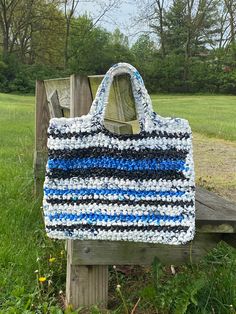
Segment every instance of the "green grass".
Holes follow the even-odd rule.
[[[36,270],[40,270],[39,276],[44,275],[50,271],[47,261],[50,254],[54,254],[55,250],[53,243],[46,240],[44,235],[42,215],[39,201],[35,201],[33,190],[33,168],[34,122],[34,97],[30,96],[22,96],[0,94],[0,193],[0,219],[1,223],[0,238],[0,313],[11,313],[11,307],[13,306],[13,313],[18,313],[22,313],[22,303],[26,310],[37,300],[40,286],[38,287]],[[18,302],[20,308],[19,312],[17,310]]]
[[[0,154],[1,165],[0,178],[0,191],[1,195],[0,212],[1,229],[0,236],[0,254],[1,270],[0,274],[1,288],[1,293],[7,278],[7,289],[10,289],[10,281],[14,282],[13,277],[20,286],[29,283],[32,279],[33,270],[36,259],[38,248],[33,245],[34,241],[33,233],[39,225],[40,213],[36,210],[33,195],[32,163],[34,130],[33,125],[33,97],[29,97],[6,95],[1,94],[0,99],[0,141],[1,145]]]
[[[45,237],[40,200],[35,200],[33,190],[33,169],[34,129],[34,97],[16,95],[0,94],[0,219],[1,223],[0,240],[0,314],[45,313],[63,313],[58,308],[59,290],[65,290],[65,259],[62,241],[55,242]],[[229,131],[233,126],[233,112],[235,114],[234,97],[228,96],[162,96],[153,96],[155,107],[160,114],[167,115],[173,113],[181,117],[189,118],[194,131],[231,140],[236,140],[235,130]],[[193,286],[195,296],[192,296],[191,281],[195,281],[195,274],[188,270],[183,270],[183,274],[174,279],[166,278],[166,288],[163,293],[162,298],[167,300],[176,286],[175,301],[181,296],[182,287],[189,278],[190,282],[187,288],[186,304],[192,302],[192,313],[210,313],[195,310],[195,304],[190,300],[195,298],[207,309],[214,301],[210,294],[219,302],[224,303],[220,308],[224,309],[230,304],[236,305],[232,300],[234,299],[235,287],[229,288],[231,281],[223,283],[221,276],[224,280],[228,275],[228,270],[224,268],[225,263],[224,255],[229,255],[228,263],[233,263],[231,249],[225,247],[224,254],[216,258],[218,269],[212,263],[199,280],[199,286]],[[142,299],[139,305],[140,313],[153,313],[147,310],[160,308],[158,292],[155,287],[150,286],[150,278],[141,288],[139,279],[131,278],[131,281],[124,280],[131,292],[126,291],[125,298],[131,310],[140,295]],[[213,279],[205,284],[200,281],[202,277],[206,277],[211,273],[219,279],[220,289],[217,293],[212,290]],[[118,295],[113,291],[113,297],[116,301],[116,310],[109,313],[125,313]],[[215,119],[207,118],[207,108],[212,106],[215,113],[210,116]],[[47,276],[46,284],[39,284],[37,276]],[[221,128],[222,133],[218,134],[217,127],[223,120]],[[204,291],[210,295],[206,306]],[[48,262],[50,257],[55,257],[56,261],[52,263]],[[150,295],[154,297],[153,302],[149,300]],[[93,313],[100,313],[100,311],[94,309]],[[218,249],[214,255],[220,254]],[[225,289],[224,294],[219,291]],[[222,109],[225,103],[225,111]],[[217,313],[228,313],[223,311]],[[223,112],[220,114],[220,107]]]
[[[235,313],[236,307],[236,275],[234,271],[236,264],[236,250],[223,243],[221,243],[215,248],[196,265],[186,265],[174,267],[175,275],[172,274],[170,266],[165,267],[155,258],[151,268],[144,271],[135,268],[133,275],[128,277],[122,273],[118,273],[115,269],[116,276],[113,275],[113,287],[118,283],[120,287],[117,294],[120,298],[120,304],[114,314],[132,313],[131,312],[140,297],[140,301],[137,310],[136,314],[151,314],[155,313],[166,314],[226,314]]]
[[[236,141],[236,96],[218,95],[162,95],[152,95],[153,105],[154,108],[157,113],[163,116],[179,117],[188,119],[193,131],[199,133],[212,137],[221,138],[227,140]]]

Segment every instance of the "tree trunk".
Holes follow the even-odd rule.
[[[226,7],[229,15],[230,31],[230,43],[234,43],[235,41],[235,34],[236,32],[234,23],[235,15],[235,10],[234,5],[235,7],[234,0],[224,0],[225,4]]]
[[[160,30],[160,35],[161,49],[162,57],[164,58],[166,54],[165,47],[165,43],[164,28],[163,21],[164,23],[163,19],[164,21],[163,12],[163,7],[164,1],[160,2],[160,0],[157,0],[157,4],[159,12],[159,16]]]
[[[64,57],[64,66],[65,70],[67,68],[68,60],[68,44],[69,40],[70,28],[70,19],[68,18],[66,18],[66,31],[65,42]]]
[[[7,17],[7,10],[6,6],[2,5],[1,5],[0,9],[2,10],[0,18],[1,27],[2,31],[3,39],[3,52],[2,50],[3,58],[4,58],[8,55],[9,49],[9,42],[10,38],[9,33],[9,21]]]

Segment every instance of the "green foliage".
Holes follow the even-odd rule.
[[[64,76],[68,75],[68,73],[59,69],[54,68],[43,64],[35,64],[31,65],[19,63],[17,57],[13,55],[9,55],[4,61],[0,61],[0,91],[5,92],[14,92],[29,93],[33,93],[35,88],[35,80],[37,79],[41,80],[56,77]]]
[[[140,293],[141,297],[143,297],[145,301],[152,303],[158,311],[162,311],[164,313],[182,314],[186,313],[187,309],[190,304],[196,304],[197,306],[196,296],[198,292],[204,285],[204,278],[203,274],[195,275],[190,272],[186,267],[183,272],[179,273],[174,276],[169,278],[165,281],[160,274],[159,280],[163,282],[159,281],[155,282],[155,286],[149,286],[144,288]],[[163,275],[165,271],[162,269]]]
[[[158,91],[162,89],[162,86],[159,85],[159,80],[162,75],[162,70],[159,65],[159,55],[156,48],[155,44],[148,35],[141,35],[131,48],[131,52],[134,57],[134,64],[139,70],[142,75],[145,82],[146,86],[150,92]]]
[[[236,250],[223,243],[221,243],[206,256],[198,265],[190,267],[188,266],[182,267],[174,276],[167,273],[165,268],[154,260],[152,275],[154,282],[153,284],[141,289],[140,294],[141,298],[146,302],[153,305],[158,313],[163,313],[182,314],[187,313],[191,314],[198,313],[204,314],[211,313],[233,313],[236,308],[236,275],[234,271],[236,264]]]
[[[127,37],[123,35],[119,29],[117,29],[111,34],[109,34],[109,40],[108,45],[106,48],[106,54],[105,54],[107,62],[108,67],[113,64],[120,62],[124,62],[133,63],[134,59],[134,57],[131,50],[130,50]]]
[[[172,52],[184,54],[187,30],[187,23],[186,2],[185,0],[176,0],[170,8],[170,10],[166,12],[165,18],[166,28],[166,32],[165,36],[167,41],[168,50]]]
[[[131,62],[132,58],[127,39],[118,29],[112,34],[100,27],[94,27],[92,19],[85,15],[73,20],[70,36],[69,55],[70,53],[69,62],[69,71],[73,73],[88,74],[100,74],[105,73],[112,64],[123,61],[124,62]]]
[[[196,269],[196,272],[199,268],[204,270],[204,275],[207,279],[203,288],[198,292],[197,296],[198,304],[192,304],[189,308],[189,313],[210,313],[213,308],[215,313],[234,313],[236,309],[236,275],[234,270],[236,269],[236,250],[228,246],[224,243],[220,243],[217,248],[213,249],[199,265]]]
[[[230,17],[225,6],[226,1],[213,0],[191,1],[192,5],[187,5],[187,0],[178,0],[172,1],[160,11],[157,5],[163,3],[155,0],[147,11],[147,15],[150,9],[151,18],[148,22],[152,31],[152,36],[147,35],[140,35],[134,44],[130,45],[127,38],[118,28],[112,33],[100,26],[88,15],[81,15],[77,16],[71,11],[71,17],[67,21],[60,1],[48,1],[44,0],[32,1],[13,0],[9,6],[4,1],[0,3],[0,9],[3,13],[0,17],[0,69],[0,92],[18,92],[25,93],[34,91],[35,78],[43,78],[60,77],[74,73],[83,74],[104,74],[112,64],[119,62],[128,62],[134,64],[142,74],[149,92],[192,93],[204,92],[213,93],[236,94],[236,44],[228,33],[228,25],[222,25],[230,21]],[[67,10],[73,3],[67,0]]]
[[[133,275],[126,276],[114,269],[115,276],[111,275],[111,285],[117,285],[115,290],[121,302],[115,306],[115,310],[108,311],[108,313],[115,314],[131,313],[135,307],[138,313],[182,314],[204,314],[213,313],[226,314],[235,313],[236,305],[236,275],[234,271],[236,264],[236,249],[231,247],[222,241],[197,264],[176,267],[174,266],[164,266],[155,258],[150,272],[146,269],[142,271],[137,268]],[[101,311],[95,313],[104,313]]]
[[[186,57],[194,56],[201,52],[207,51],[207,46],[214,44],[214,36],[219,32],[218,23],[218,17],[219,3],[217,0],[209,1],[201,1],[190,4],[185,0],[175,0],[171,6],[170,4],[169,10],[164,10],[164,30],[166,53],[182,54]]]
[[[172,277],[165,278],[166,274],[163,266],[155,259],[152,266],[153,285],[148,286],[144,288],[141,292],[141,297],[150,302],[154,304],[155,308],[162,311],[166,313],[181,314],[186,313],[187,309],[190,304],[197,304],[195,297],[198,291],[203,287],[204,283],[204,276],[200,273],[194,276],[190,270],[185,266],[181,272]]]
[[[101,73],[102,69],[103,71],[105,58],[104,59],[105,48],[108,42],[108,32],[98,27],[93,27],[93,23],[91,19],[85,15],[77,19],[73,19],[71,30],[70,38],[69,53],[69,67],[71,72],[85,74]]]

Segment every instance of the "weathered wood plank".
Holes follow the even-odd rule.
[[[135,106],[130,80],[128,75],[122,75],[115,77],[110,91],[109,98],[109,103],[106,109],[105,118],[111,120],[117,120],[123,122],[131,121],[136,119],[136,111]],[[93,98],[95,97],[97,89],[103,77],[104,76],[89,76],[89,79]]]
[[[86,265],[82,266],[75,265],[72,261],[75,256],[80,256],[80,251],[73,247],[76,241],[68,241],[67,254],[67,277],[66,281],[67,291],[67,306],[71,305],[74,309],[80,306],[89,306],[94,304],[100,305],[102,307],[106,307],[107,303],[108,289],[108,267],[103,265],[97,266]]]
[[[70,80],[70,102],[71,100],[70,115],[71,117],[75,117],[83,115],[85,115],[88,113],[92,103],[92,96],[90,88],[89,81],[87,76],[83,76],[71,75]]]
[[[96,304],[100,304],[100,306],[106,307],[108,300],[108,266],[101,265],[87,266],[85,263],[83,266],[72,264],[72,260],[77,256],[80,255],[80,251],[75,248],[74,244],[78,240],[67,240],[67,270],[66,293],[66,300],[67,306],[72,305],[74,309],[83,306],[90,306]],[[72,75],[70,79],[71,85],[70,90],[71,94],[70,117],[80,116],[88,113],[92,102],[92,98],[88,78],[79,76]]]
[[[70,108],[70,78],[68,77],[64,78],[52,79],[44,80],[45,87],[46,89],[47,99],[50,99],[51,95],[53,94],[56,89],[58,93],[59,104],[60,102],[61,107]]]
[[[129,123],[124,123],[116,121],[105,119],[104,124],[104,126],[110,131],[119,134],[132,134],[133,128],[132,130],[132,125],[128,124]]]
[[[213,220],[218,220],[219,218],[231,221],[235,221],[236,219],[236,203],[225,199],[212,192],[200,187],[197,187],[196,192],[196,199],[198,203],[206,206],[213,211],[209,212],[210,218]]]
[[[95,265],[150,265],[156,256],[163,264],[182,264],[190,261],[190,253],[192,262],[196,262],[201,258],[221,240],[221,234],[196,234],[195,239],[191,242],[185,245],[172,246],[168,245],[126,242],[115,241],[117,242],[99,241],[73,241],[74,251],[81,252],[73,256],[71,263],[74,265]]]
[[[129,75],[121,75],[114,78],[113,86],[113,90],[115,98],[115,102],[117,109],[117,113],[118,119],[125,122],[136,119],[136,111],[133,94]],[[106,112],[109,113],[109,111]]]
[[[63,117],[63,115],[62,108],[61,108],[58,96],[58,93],[56,89],[51,96],[48,103],[50,113],[50,117],[53,118],[57,117],[58,118]]]
[[[216,194],[209,191],[203,188],[197,187],[196,192],[196,220],[197,228],[199,232],[204,232],[217,233],[215,232],[224,233],[236,233],[236,203],[228,201],[224,199]]]
[[[47,157],[47,130],[50,118],[49,113],[47,97],[44,82],[37,80],[36,83],[36,101],[35,106],[36,104],[35,117],[35,142],[34,165],[35,189],[36,196],[40,196],[42,193],[42,181],[44,177],[45,168]]]

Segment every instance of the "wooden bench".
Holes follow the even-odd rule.
[[[96,304],[106,307],[108,296],[108,265],[140,265],[151,264],[155,256],[164,264],[178,264],[188,262],[196,262],[220,241],[223,240],[236,247],[236,204],[202,188],[198,187],[196,191],[196,221],[197,231],[194,241],[186,245],[172,246],[157,244],[151,244],[120,242],[92,241],[67,241],[67,270],[66,297],[67,305],[71,305],[75,308],[81,306],[88,306]],[[36,196],[41,198],[47,152],[46,144],[47,140],[47,128],[50,117],[73,117],[88,113],[92,100],[103,76],[72,76],[68,78],[40,81],[36,82],[36,122],[34,167]],[[106,115],[106,127],[115,133],[134,133],[138,132],[135,110],[130,84],[127,76],[119,76],[114,80]]]

